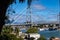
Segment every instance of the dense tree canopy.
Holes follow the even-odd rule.
[[[8,33],[6,34],[11,33],[13,32],[13,28],[10,26],[5,26],[2,28],[2,32],[0,33]]]
[[[17,39],[16,35],[12,34],[2,34],[4,35],[0,35],[0,40],[24,40],[24,39],[20,37],[18,38]]]
[[[10,26],[4,26],[1,33],[0,38],[0,40],[24,40],[22,37],[18,36],[18,39],[16,35],[12,34],[11,34],[13,30],[11,29],[14,29]],[[17,31],[18,32],[18,29],[16,29],[16,33]],[[17,33],[17,34],[18,34],[18,33]]]
[[[16,35],[19,35],[19,31],[20,31],[18,27],[15,27],[15,31]]]

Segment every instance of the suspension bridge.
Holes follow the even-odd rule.
[[[8,25],[23,25],[23,24],[26,24],[28,22],[28,25],[29,23],[31,24],[37,24],[38,23],[38,24],[41,23],[42,20],[44,22],[44,17],[40,15],[35,15],[35,14],[33,14],[32,10],[27,9],[27,7],[24,8],[24,9],[22,9],[23,10],[17,13],[17,15],[12,18],[12,21],[10,21],[10,23],[8,23]],[[48,13],[50,13],[51,15],[56,16],[58,21],[59,20],[58,16],[59,17],[58,15],[52,14],[49,12],[56,13],[53,10],[50,10],[50,9],[46,8],[46,10],[48,10]],[[13,11],[14,13],[11,13],[11,15],[14,14],[15,12],[13,11],[13,9],[10,7],[11,11]],[[17,21],[19,22],[17,23]],[[15,24],[16,22],[17,24]],[[24,13],[24,12],[26,12]],[[19,20],[21,20],[19,21]],[[31,23],[30,22],[31,21]],[[17,7],[16,7],[17,8]],[[9,12],[9,11],[8,11]],[[29,12],[30,12],[30,13]],[[9,15],[9,14],[8,14]],[[20,22],[20,23],[19,23]]]

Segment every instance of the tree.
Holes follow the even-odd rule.
[[[13,32],[13,28],[10,26],[5,26],[2,28],[2,32],[0,33],[4,33],[8,34],[9,32],[9,34]]]
[[[0,38],[0,40],[25,40],[21,37],[17,38],[17,36],[13,34],[9,34],[12,32],[11,27],[12,26],[4,26],[1,33]],[[17,27],[16,29],[18,30]]]
[[[38,33],[38,29],[36,27],[32,27],[28,29],[26,33]]]
[[[47,39],[43,36],[41,36],[41,37],[36,40],[45,40]]]
[[[12,34],[3,34],[1,35],[0,36],[0,40],[24,40],[22,37],[18,38],[17,39],[16,35]]]
[[[43,24],[42,24],[38,27],[43,28]]]
[[[7,11],[8,6],[14,2],[16,3],[16,0],[0,0],[0,35],[2,30],[4,23],[5,25],[6,14],[5,16],[6,13],[6,9]],[[27,0],[28,6],[29,7],[30,7],[32,0]],[[19,2],[23,3],[25,0],[19,0]]]
[[[9,27],[8,26],[4,26],[2,30],[2,34],[6,34],[10,33]]]
[[[13,3],[15,0],[0,0],[0,35],[2,30],[4,23],[5,25],[6,14],[5,16],[6,12],[6,11],[9,5]],[[20,0],[20,2],[24,2],[24,0]]]
[[[21,37],[19,37],[19,40],[25,40]]]
[[[16,35],[18,35],[20,30],[19,29],[18,27],[15,27],[15,31]]]
[[[9,5],[13,3],[14,0],[0,0],[0,35],[1,33],[2,28],[5,23],[5,21],[6,15],[5,17],[6,11]]]
[[[13,31],[13,29],[10,25],[9,28],[10,33],[14,32]]]

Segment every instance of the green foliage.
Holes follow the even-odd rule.
[[[0,35],[0,40],[24,40],[24,39],[20,37],[21,38],[17,38],[16,35],[12,34],[2,34],[4,35]]]
[[[4,28],[3,26],[2,33],[7,33],[7,34],[12,32],[13,30],[14,29],[10,26],[5,26]]]
[[[21,36],[19,39],[20,40],[24,40]]]
[[[43,28],[43,24],[42,24],[38,27]]]
[[[16,38],[18,37],[17,36],[13,34],[9,34],[13,31],[13,28],[10,26],[5,26],[4,28],[3,26],[2,32],[0,36],[0,40],[25,40],[21,37]],[[19,31],[19,29],[17,27],[16,30],[17,34]]]
[[[39,25],[35,27],[43,28],[43,25],[45,24],[37,24]]]
[[[32,27],[28,29],[26,33],[38,33],[38,29],[36,27]]]
[[[4,34],[2,35],[0,35],[0,40],[9,40],[10,38],[8,35]]]
[[[41,36],[41,37],[36,40],[45,40],[47,39],[43,36]]]
[[[20,30],[19,29],[18,27],[15,27],[15,31],[16,35],[18,35]]]

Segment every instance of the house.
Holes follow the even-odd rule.
[[[36,39],[40,38],[40,34],[36,33],[30,33],[26,35],[25,39],[29,39],[33,38],[34,40],[38,40]]]

